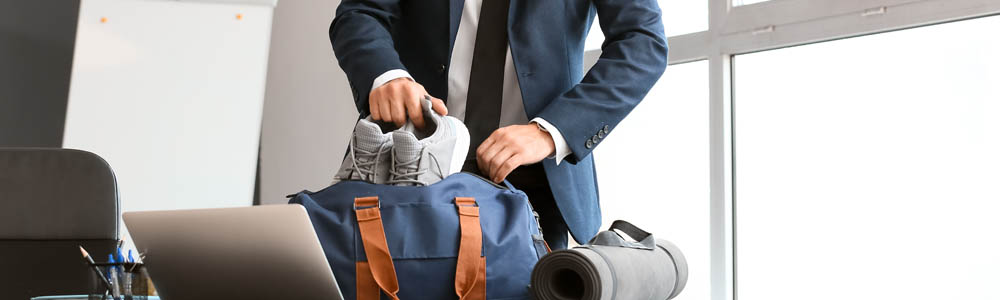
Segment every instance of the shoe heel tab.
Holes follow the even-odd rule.
[[[424,97],[421,102],[422,107],[424,111],[429,111],[433,112],[433,103],[430,95],[424,95]]]

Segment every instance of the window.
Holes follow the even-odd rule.
[[[1000,207],[1000,91],[1000,64],[995,55],[1000,52],[1000,17],[985,18],[745,55],[734,58],[735,192],[737,297],[742,300],[831,299],[998,299],[1000,292],[994,287],[1000,280],[1000,240],[997,236]]]
[[[998,17],[975,19],[1000,14],[1000,1],[992,0],[743,0],[659,1],[670,46],[669,69],[647,98],[595,153],[606,223],[618,218],[633,220],[678,243],[691,262],[691,280],[680,298],[721,300],[750,299],[902,298],[995,299],[998,293],[985,288],[1000,279],[983,271],[999,267],[1000,243],[987,238],[1000,223],[989,218],[1000,197],[988,188],[1000,180],[988,170],[1000,169],[1000,162],[989,153],[1000,153],[1000,117],[1000,95],[994,86],[998,79]],[[709,193],[651,208],[664,215],[628,207],[636,202],[628,197],[655,195],[676,199],[695,194],[698,185],[655,189],[655,184],[677,184],[680,173],[708,177]],[[628,183],[622,174],[644,177],[656,165],[668,181]],[[587,41],[587,50],[599,49],[604,38],[596,25]],[[952,262],[928,265],[930,252],[957,258]],[[682,106],[707,98],[707,115]],[[695,152],[696,139],[688,134],[705,132],[708,146]],[[637,133],[642,125],[659,132],[654,139]],[[919,277],[917,258],[934,274]],[[600,51],[587,51],[585,66],[593,63]],[[643,160],[650,148],[660,148],[663,154]],[[678,157],[691,159],[679,166]]]
[[[732,0],[734,6],[738,6],[747,5],[751,4],[765,2],[770,1],[772,0]]]
[[[662,13],[665,32],[667,36],[674,36],[708,30],[708,0],[659,0],[658,3]],[[604,38],[598,20],[595,20],[586,41],[585,49],[589,50],[600,49]]]
[[[616,219],[626,220],[654,234],[657,238],[669,240],[681,248],[689,264],[690,274],[686,289],[675,299],[709,299],[710,236],[708,136],[708,62],[700,61],[679,65],[671,66],[642,102],[614,130],[594,153],[603,213],[604,230]]]
[[[708,0],[659,0],[658,3],[662,12],[665,32],[667,36],[673,36],[708,30]]]

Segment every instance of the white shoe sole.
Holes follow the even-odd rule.
[[[453,131],[456,136],[455,148],[452,154],[452,160],[450,165],[449,172],[446,176],[460,172],[465,162],[466,157],[468,153],[470,144],[470,135],[468,130],[460,120],[450,116],[445,116],[442,118],[448,120]]]

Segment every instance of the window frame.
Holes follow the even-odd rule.
[[[709,139],[711,234],[711,300],[736,300],[738,282],[736,266],[737,254],[735,239],[736,232],[734,163],[736,158],[734,151],[734,120],[733,57],[737,55],[817,43],[995,15],[1000,15],[1000,1],[992,0],[775,0],[733,7],[732,0],[707,0],[709,28],[705,31],[667,37],[670,50],[668,65],[705,60],[709,61],[709,98],[708,107],[710,135]],[[585,66],[590,67],[600,55],[600,49],[585,53]]]

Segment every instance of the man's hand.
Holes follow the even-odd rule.
[[[495,182],[500,183],[518,166],[536,163],[553,154],[555,150],[555,146],[550,134],[542,130],[535,124],[513,125],[497,129],[477,148],[477,162],[480,172]]]
[[[427,93],[423,86],[407,78],[398,78],[372,90],[369,96],[369,109],[374,120],[380,121],[391,122],[398,126],[403,126],[408,117],[418,129],[425,127],[421,105],[421,101]],[[442,116],[447,114],[447,109],[442,100],[432,97],[432,109]]]

